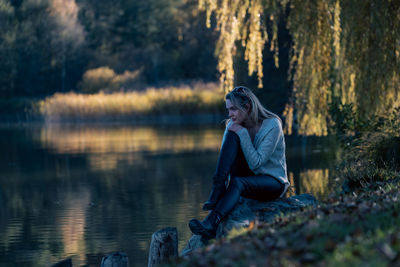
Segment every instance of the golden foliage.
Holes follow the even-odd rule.
[[[145,115],[170,114],[197,113],[206,111],[209,112],[216,112],[220,111],[223,104],[223,93],[217,89],[217,85],[213,84],[199,86],[200,88],[209,87],[209,90],[199,89],[196,87],[193,89],[187,86],[181,87],[172,87],[160,89],[149,88],[141,92],[134,91],[130,92],[118,92],[107,94],[102,92],[94,94],[58,93],[45,99],[39,103],[39,112],[44,116],[47,121],[94,119],[103,120],[109,118],[123,118]],[[108,77],[112,77],[112,75],[104,75]],[[103,70],[102,73],[107,73]]]
[[[102,90],[109,92],[125,90],[124,85],[131,84],[139,79],[140,74],[141,70],[130,71],[126,70],[123,74],[117,74],[114,70],[106,66],[105,66],[94,69],[91,69],[86,71],[83,76],[82,81],[80,85],[82,92],[89,93],[96,93]]]
[[[217,20],[217,24],[216,28],[220,33],[216,48],[216,54],[218,58],[218,69],[221,74],[220,79],[225,91],[230,90],[233,86],[234,73],[233,64],[233,57],[236,52],[236,43],[240,42],[245,49],[245,60],[249,62],[249,76],[256,72],[258,73],[259,87],[262,87],[262,53],[265,43],[268,39],[268,34],[263,22],[264,18],[263,13],[263,5],[261,0],[250,1],[248,0],[224,0],[220,1],[212,0],[199,0],[199,5],[200,9],[205,9],[207,13],[207,26],[210,27],[210,15],[214,12]],[[277,28],[274,28],[273,35],[271,39],[271,49],[274,50],[277,48],[276,42],[277,32]],[[269,19],[274,21],[274,16],[270,16]]]
[[[329,105],[334,97],[340,99],[342,103],[353,103],[363,116],[368,117],[385,113],[390,107],[399,102],[400,72],[400,2],[391,0],[380,1],[376,0],[321,0],[305,1],[295,0],[291,1],[283,0],[199,0],[200,8],[206,9],[208,16],[208,25],[210,25],[210,16],[214,12],[220,34],[216,51],[219,61],[218,67],[225,88],[229,89],[233,86],[234,71],[232,58],[235,54],[237,40],[245,47],[245,58],[248,62],[250,75],[256,70],[261,87],[262,77],[262,51],[267,40],[271,51],[275,52],[275,64],[278,56],[277,35],[278,21],[280,17],[284,16],[293,41],[290,63],[293,83],[293,95],[294,105],[287,105],[285,113],[291,116],[289,122],[293,120],[293,112],[297,113],[300,134],[327,135],[329,115]],[[268,41],[267,27],[271,28],[272,38]]]

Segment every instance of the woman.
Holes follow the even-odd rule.
[[[190,220],[189,225],[192,232],[207,238],[215,237],[218,224],[234,207],[240,196],[265,201],[275,199],[284,195],[289,185],[286,171],[285,144],[280,117],[265,109],[255,95],[248,88],[240,86],[235,88],[226,95],[226,107],[229,112],[229,118],[224,135],[215,174],[213,178],[213,186],[209,199],[203,204],[203,209],[211,211],[207,217],[202,221],[195,219]],[[229,179],[229,186],[225,186]]]

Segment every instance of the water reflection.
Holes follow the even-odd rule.
[[[69,196],[65,201],[65,205],[63,210],[63,214],[57,219],[59,219],[58,223],[62,233],[62,242],[64,246],[64,254],[73,256],[77,255],[79,261],[83,262],[86,260],[85,255],[80,252],[86,251],[86,246],[84,238],[87,214],[88,211],[87,208],[89,205],[91,197],[90,198],[90,193],[86,190],[80,192],[77,194]]]
[[[310,192],[317,197],[320,198],[328,193],[330,193],[328,183],[329,185],[329,170],[327,169],[315,169],[313,170],[307,170],[302,172],[301,171],[298,179],[300,183],[301,191],[304,192]]]
[[[221,129],[210,128],[202,129],[187,129],[184,131],[175,128],[169,129],[159,129],[148,127],[142,127],[138,128],[125,126],[108,128],[100,127],[62,127],[51,126],[42,128],[38,139],[43,145],[54,153],[59,154],[87,154],[90,165],[94,170],[103,169],[115,169],[119,161],[123,160],[130,164],[142,164],[142,154],[157,153],[181,153],[197,151],[217,151],[220,146],[222,135]]]
[[[223,132],[223,126],[166,128],[121,126],[105,127],[35,127],[7,129],[0,129],[0,144],[3,149],[0,157],[0,266],[45,266],[71,256],[75,265],[99,266],[101,257],[112,251],[127,251],[132,266],[145,266],[149,244],[152,232],[167,226],[177,226],[179,234],[179,244],[181,248],[191,234],[186,224],[189,218],[206,216],[200,206],[208,195]],[[329,193],[329,172],[337,153],[336,144],[327,138],[313,138],[301,139],[287,138],[288,173],[297,193],[309,192],[321,197]]]

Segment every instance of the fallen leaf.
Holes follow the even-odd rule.
[[[379,249],[388,259],[392,261],[393,260],[397,257],[397,252],[393,250],[393,249],[389,244],[385,243],[379,247]]]

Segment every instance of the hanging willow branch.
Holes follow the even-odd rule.
[[[268,20],[275,23],[272,29],[272,37],[269,38],[265,21],[264,10],[266,8],[265,1],[259,0],[199,0],[199,8],[207,11],[207,26],[210,27],[211,14],[214,13],[217,22],[216,29],[219,33],[219,37],[216,48],[216,54],[219,62],[217,68],[221,75],[220,79],[226,91],[232,88],[234,79],[233,57],[236,53],[236,46],[239,42],[245,49],[244,57],[248,64],[249,76],[256,72],[258,79],[258,86],[262,88],[263,68],[262,54],[266,42],[269,40],[271,50],[278,52],[277,39],[277,26],[275,22],[275,15],[272,11],[268,17]],[[274,62],[278,62],[277,56]],[[271,11],[278,9],[271,8]]]
[[[274,54],[276,67],[278,67],[278,47],[277,43],[278,19],[288,13],[286,23],[293,40],[293,44],[290,61],[293,85],[293,95],[285,110],[287,131],[291,131],[292,120],[297,116],[300,134],[308,134],[323,135],[327,134],[329,118],[329,105],[337,98],[342,103],[353,103],[362,116],[369,117],[383,114],[394,105],[400,105],[399,95],[400,83],[400,1],[394,0],[312,0],[308,1],[294,0],[290,1],[286,0],[199,0],[199,7],[207,11],[207,23],[209,27],[211,14],[215,14],[217,29],[220,33],[216,51],[219,63],[218,67],[225,90],[232,88],[234,78],[233,57],[236,51],[236,45],[245,46],[245,59],[248,63],[249,75],[257,73],[260,88],[262,86],[262,53],[266,43]]]

